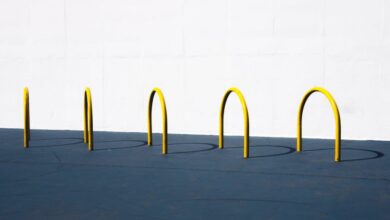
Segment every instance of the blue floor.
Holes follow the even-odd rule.
[[[372,141],[343,141],[341,154],[342,162],[338,163],[333,162],[333,140],[304,139],[303,152],[299,154],[295,152],[295,139],[251,137],[250,158],[246,160],[242,158],[242,137],[226,137],[224,150],[217,149],[218,136],[169,135],[169,155],[161,155],[161,145],[146,147],[146,133],[95,132],[95,151],[89,153],[82,139],[83,135],[81,131],[52,131],[32,130],[29,150],[23,148],[23,131],[19,129],[0,129],[0,219],[181,219],[333,219],[390,219],[390,142]],[[155,143],[161,143],[160,135],[155,135]]]

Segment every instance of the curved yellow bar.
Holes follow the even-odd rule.
[[[157,93],[159,97],[161,107],[162,111],[162,120],[163,120],[162,124],[163,128],[162,137],[162,154],[167,154],[168,152],[168,147],[167,145],[168,141],[167,132],[168,128],[167,113],[164,95],[163,95],[162,91],[158,88],[154,88],[151,93],[150,95],[148,107],[148,145],[151,146],[152,144],[152,112],[153,100],[155,93]]]
[[[88,150],[91,151],[93,150],[93,120],[92,101],[91,92],[89,88],[88,87],[85,89],[84,98],[84,143],[88,143]]]
[[[219,148],[223,150],[224,140],[224,113],[226,102],[229,96],[232,92],[236,93],[239,98],[241,103],[244,116],[244,147],[243,156],[245,159],[249,157],[249,116],[247,107],[245,99],[242,93],[239,89],[235,88],[230,88],[225,94],[223,98],[220,111],[219,126]]]
[[[336,127],[335,136],[335,149],[334,160],[339,163],[341,157],[340,153],[341,139],[341,123],[339,111],[338,107],[333,97],[326,89],[319,87],[314,87],[307,92],[303,98],[300,105],[298,113],[297,130],[297,146],[296,151],[301,153],[302,149],[302,117],[305,104],[310,95],[316,92],[319,92],[326,96],[329,101],[331,105],[333,110]]]
[[[30,133],[30,123],[29,98],[29,91],[27,87],[25,87],[24,90],[23,102],[24,110],[24,147],[27,148],[29,147]]]

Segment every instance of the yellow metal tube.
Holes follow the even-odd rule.
[[[93,150],[93,120],[92,101],[91,92],[89,88],[88,87],[85,89],[84,98],[84,143],[88,143],[88,150],[91,151]]]
[[[153,143],[152,136],[152,111],[153,101],[155,93],[157,93],[159,97],[161,107],[162,111],[162,124],[163,128],[162,135],[162,154],[167,154],[168,152],[168,138],[167,134],[168,126],[167,112],[164,95],[163,95],[162,91],[158,88],[154,88],[151,93],[150,95],[148,107],[148,144],[150,147]]]
[[[296,151],[301,153],[302,149],[302,118],[304,107],[306,102],[312,93],[319,92],[326,96],[330,103],[334,114],[334,118],[336,126],[335,133],[335,147],[334,160],[339,163],[341,156],[341,123],[340,116],[338,107],[333,97],[326,89],[319,87],[314,87],[307,92],[303,98],[300,105],[298,113],[297,128],[297,146]]]
[[[242,107],[244,118],[244,145],[243,156],[245,159],[249,157],[249,115],[245,99],[241,91],[237,88],[230,88],[225,94],[222,101],[220,110],[219,125],[219,148],[223,150],[224,144],[224,113],[226,102],[229,96],[232,92],[236,93],[240,100]]]
[[[30,123],[29,98],[29,91],[27,87],[25,87],[24,90],[23,100],[24,114],[24,147],[27,148],[29,147],[30,135]]]

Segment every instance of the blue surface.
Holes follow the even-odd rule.
[[[303,143],[303,152],[299,154],[295,152],[295,139],[251,137],[250,158],[246,160],[242,158],[242,137],[226,137],[224,150],[217,149],[218,136],[169,135],[169,155],[161,155],[161,145],[150,147],[145,146],[146,133],[134,133],[95,132],[95,151],[89,153],[83,141],[82,131],[47,131],[33,130],[29,149],[23,149],[23,131],[16,129],[0,129],[0,219],[201,219],[390,219],[390,142],[372,141],[343,141],[342,150],[342,162],[338,163],[333,162],[333,140],[323,140],[305,139]],[[155,135],[155,143],[160,143],[160,135]]]

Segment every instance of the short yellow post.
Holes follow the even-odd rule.
[[[249,115],[245,99],[241,91],[237,88],[230,88],[225,94],[222,101],[219,118],[219,148],[223,150],[224,144],[224,113],[226,102],[229,96],[232,92],[236,93],[239,98],[241,103],[244,116],[244,145],[243,156],[245,159],[249,157]]]
[[[333,110],[336,127],[335,132],[335,147],[334,160],[339,163],[341,156],[341,123],[340,116],[338,107],[333,97],[326,89],[319,87],[314,87],[307,92],[303,98],[300,105],[298,113],[297,128],[297,146],[296,151],[301,153],[302,149],[302,118],[304,107],[306,102],[312,93],[319,92],[326,96],[326,97],[329,101],[331,105]]]
[[[152,138],[152,111],[153,101],[155,93],[157,93],[159,97],[161,107],[162,111],[162,125],[163,129],[162,134],[162,154],[167,154],[168,152],[168,135],[167,137],[168,123],[167,112],[164,95],[163,95],[162,91],[158,88],[154,88],[151,93],[150,95],[148,107],[148,146],[152,146],[153,142]]]
[[[93,150],[93,118],[92,101],[91,92],[89,88],[88,87],[85,89],[84,98],[84,143],[88,143],[88,150],[91,151]]]
[[[23,102],[24,112],[24,147],[27,148],[29,147],[30,135],[30,118],[29,95],[29,91],[27,87],[25,87],[24,90]]]

